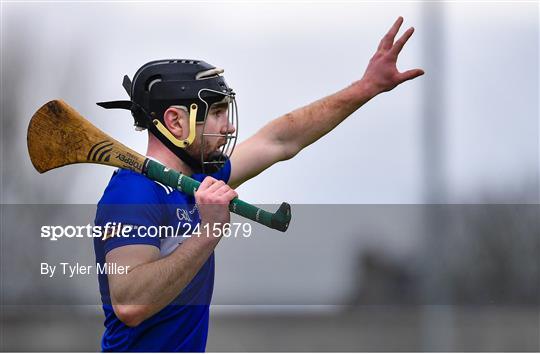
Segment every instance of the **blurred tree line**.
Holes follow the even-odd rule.
[[[365,249],[360,252],[357,264],[358,287],[351,301],[353,305],[388,304],[465,305],[525,305],[538,306],[540,302],[540,217],[538,203],[522,204],[502,204],[500,199],[515,200],[505,195],[503,199],[497,195],[485,198],[484,204],[425,205],[426,217],[430,217],[426,234],[421,236],[427,246],[419,248],[414,256],[398,258],[374,249]],[[428,287],[443,284],[445,294],[425,287],[429,277],[435,277],[438,281],[428,283]],[[537,184],[533,183],[524,188],[526,195],[537,195]],[[430,239],[435,236],[436,243]]]

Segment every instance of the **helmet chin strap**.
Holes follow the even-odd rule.
[[[184,149],[179,146],[185,146],[185,144],[179,144],[172,141],[167,135],[172,136],[172,135],[165,127],[167,134],[163,134],[162,130],[159,125],[155,124],[154,121],[160,122],[157,120],[153,120],[152,118],[140,105],[133,103],[132,109],[134,108],[142,111],[148,120],[146,125],[148,130],[156,137],[171,151],[181,160],[189,166],[194,173],[199,173],[203,170],[203,166],[201,162],[193,157]]]
[[[202,172],[202,163],[198,160],[194,158],[184,149],[177,146],[172,142],[168,138],[162,134],[154,124],[149,124],[148,127],[149,131],[156,137],[171,151],[180,159],[190,167],[194,173],[198,173]]]
[[[151,132],[159,138],[162,143],[163,143],[196,173],[204,170],[202,162],[192,157],[185,149],[187,147],[195,141],[196,131],[196,125],[197,105],[194,103],[190,105],[189,114],[189,134],[187,138],[183,140],[177,138],[157,119],[152,119],[150,116],[148,125]]]

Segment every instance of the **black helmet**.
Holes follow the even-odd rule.
[[[135,74],[132,82],[126,74],[123,83],[124,88],[130,97],[130,101],[120,101],[102,102],[96,103],[105,108],[121,108],[130,110],[134,118],[137,129],[148,129],[155,135],[170,149],[195,170],[204,170],[205,164],[213,164],[216,162],[205,162],[202,151],[200,162],[188,155],[183,149],[191,144],[195,137],[195,123],[204,123],[210,107],[215,103],[226,102],[233,106],[229,109],[229,120],[237,126],[236,104],[234,98],[234,92],[226,83],[222,75],[223,71],[203,61],[182,59],[152,61],[142,66]],[[164,113],[170,106],[182,106],[189,114],[190,132],[188,138],[181,140],[174,137],[167,129],[164,122]],[[222,155],[226,156],[231,154],[236,141],[236,136],[226,135],[228,144],[222,148]],[[224,159],[220,157],[218,165],[223,163]],[[205,135],[203,129],[203,140]]]

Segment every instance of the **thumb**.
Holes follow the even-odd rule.
[[[400,83],[402,83],[406,81],[414,79],[422,75],[424,75],[425,72],[421,69],[414,69],[403,72],[399,75]]]

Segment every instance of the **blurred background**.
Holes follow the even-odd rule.
[[[0,351],[97,351],[103,324],[96,278],[47,280],[39,274],[39,262],[77,261],[91,265],[94,256],[90,239],[53,243],[39,239],[39,225],[92,223],[95,205],[114,170],[106,166],[76,165],[39,175],[31,165],[26,148],[26,129],[31,116],[47,100],[61,97],[108,134],[144,154],[147,134],[134,131],[129,112],[101,110],[94,102],[127,98],[121,84],[124,73],[131,77],[140,66],[151,60],[165,58],[201,59],[225,69],[225,77],[238,96],[240,140],[244,140],[270,120],[338,90],[360,78],[379,41],[399,15],[405,17],[404,29],[412,25],[417,30],[398,59],[398,69],[424,68],[426,75],[373,99],[322,140],[289,161],[280,163],[238,189],[242,199],[273,209],[282,201],[293,203],[293,222],[287,234],[280,234],[255,226],[253,238],[222,240],[216,252],[216,279],[208,351],[540,351],[540,260],[538,105],[539,6],[537,2],[359,2],[203,2],[49,2],[1,2],[1,126]]]

